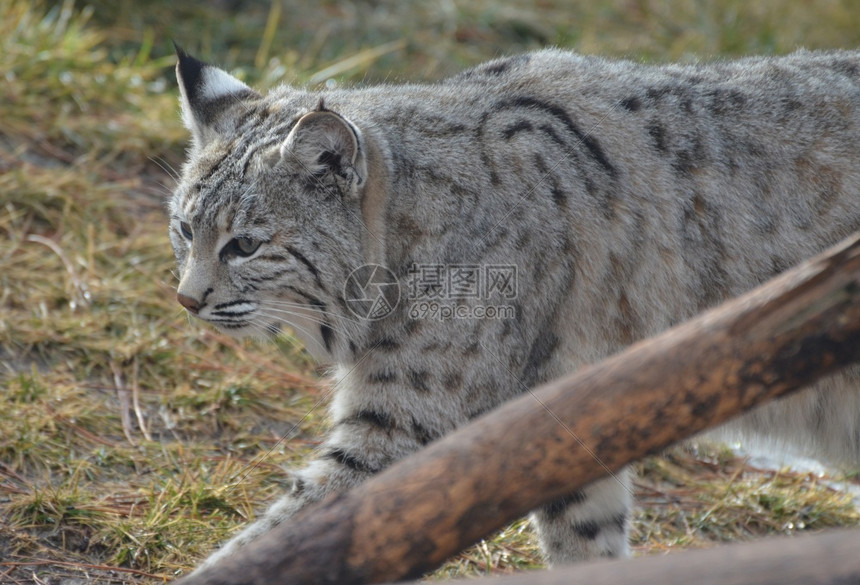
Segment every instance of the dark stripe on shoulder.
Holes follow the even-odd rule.
[[[559,146],[566,149],[571,147],[555,132],[555,130],[552,125],[548,124],[541,124],[539,127],[540,131],[544,133],[548,137]]]
[[[530,96],[519,96],[497,103],[494,109],[498,111],[514,107],[519,107],[544,111],[558,120],[584,145],[593,159],[613,178],[617,176],[617,170],[609,161],[599,142],[591,135],[582,131],[574,122],[564,109],[556,105],[547,103]]]
[[[559,185],[558,178],[547,165],[541,153],[535,153],[533,158],[536,167],[541,174],[541,179],[549,182],[551,195],[555,204],[564,210],[567,206],[567,194]]]
[[[517,133],[523,132],[532,131],[533,127],[531,123],[527,120],[522,119],[510,125],[504,129],[502,134],[505,140],[511,140]]]

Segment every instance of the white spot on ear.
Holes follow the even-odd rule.
[[[224,71],[215,67],[206,67],[202,73],[202,86],[198,97],[204,100],[214,100],[227,95],[243,92],[250,89],[247,85]]]

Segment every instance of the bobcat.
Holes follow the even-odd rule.
[[[598,360],[758,284],[860,228],[860,52],[798,52],[788,56],[686,66],[650,66],[548,50],[492,61],[438,83],[310,91],[284,86],[262,95],[222,70],[177,51],[182,117],[192,137],[188,159],[170,204],[170,236],[179,266],[178,301],[192,314],[234,335],[269,337],[290,326],[317,360],[334,367],[338,380],[330,408],[332,428],[311,464],[295,473],[292,490],[206,562],[228,555],[327,493],[344,490],[527,389]],[[735,426],[796,443],[832,460],[860,462],[860,397],[857,370],[848,370],[803,393],[743,417]],[[628,474],[621,473],[535,511],[532,517],[549,564],[626,555],[631,504]]]

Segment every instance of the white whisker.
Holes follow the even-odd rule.
[[[302,310],[312,309],[321,315],[324,315],[339,321],[345,321],[358,324],[363,322],[357,318],[353,318],[330,311],[323,311],[316,307],[313,307],[305,303],[294,302],[279,300],[267,300],[262,304],[269,306],[276,305],[280,307],[289,308],[304,309]]]
[[[330,320],[325,319],[324,317],[332,317],[337,321],[339,317],[338,315],[322,313],[316,314],[301,313],[282,308],[266,306],[259,307],[258,311],[267,312],[271,314],[282,314],[294,316],[316,323],[320,325],[325,325],[340,333],[345,333],[345,330],[336,325]]]
[[[146,157],[151,161],[161,168],[165,173],[173,179],[178,182],[180,179],[180,174],[177,170],[172,167],[167,160],[161,157]]]
[[[260,315],[276,321],[285,324],[295,331],[305,334],[309,339],[314,339],[319,336],[305,327],[298,325],[290,320],[286,317],[277,315],[270,315],[260,312]]]
[[[261,339],[265,339],[267,341],[271,341],[272,337],[272,333],[266,328],[265,324],[259,322],[255,319],[250,320],[247,326],[253,330],[259,335]]]
[[[311,331],[304,325],[299,325],[290,319],[292,315],[288,313],[284,315],[280,315],[268,313],[259,313],[268,319],[284,323],[297,330],[308,335],[313,335],[317,337],[321,336],[320,331]],[[312,322],[329,328],[340,336],[347,338],[348,336],[347,332],[331,327],[326,323],[316,322]]]

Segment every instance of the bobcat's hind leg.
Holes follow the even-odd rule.
[[[542,549],[550,566],[557,566],[595,558],[623,557],[629,555],[628,532],[632,503],[630,472],[625,469],[611,477],[594,483],[582,490],[548,504],[534,512],[532,518],[536,526]]]

